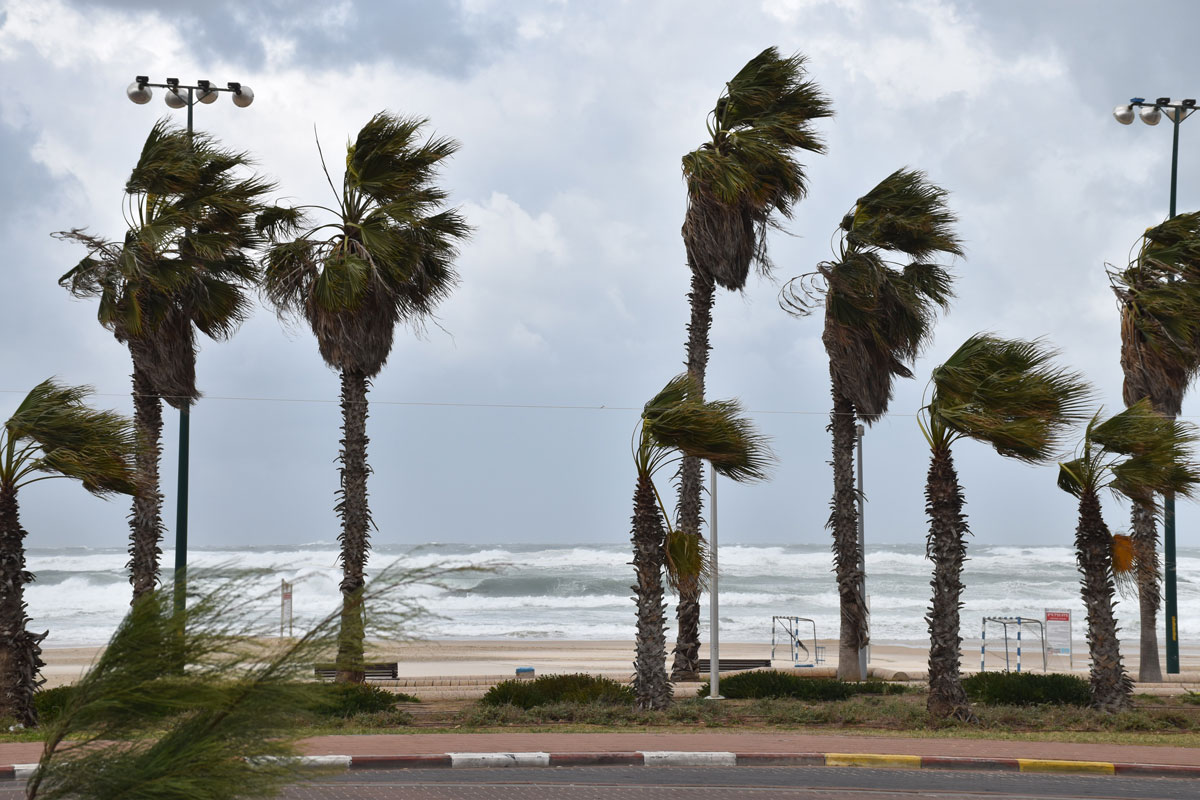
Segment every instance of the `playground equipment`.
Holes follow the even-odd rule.
[[[785,616],[777,615],[772,617],[772,642],[771,659],[775,658],[778,634],[784,634],[789,647],[790,660],[795,668],[811,668],[824,662],[824,647],[817,644],[815,620],[794,616]],[[812,649],[810,650],[801,637],[801,623],[805,623],[812,626]]]
[[[1017,617],[983,617],[982,621],[981,644],[981,666],[980,671],[986,671],[986,634],[988,622],[1003,626],[1005,650],[1005,672],[1010,671],[1009,648],[1009,625],[1016,627],[1016,672],[1022,672],[1022,627],[1026,625],[1037,626],[1041,645],[1043,665],[1043,672],[1047,671],[1047,660],[1045,642],[1045,630],[1043,622],[1035,618],[1029,617],[1015,616]]]

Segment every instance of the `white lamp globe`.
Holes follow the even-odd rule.
[[[1114,118],[1120,123],[1124,125],[1128,125],[1132,123],[1134,119],[1134,112],[1131,106],[1127,105],[1122,105],[1115,108],[1113,112]]]
[[[241,108],[249,107],[254,99],[254,92],[247,86],[243,84],[238,92],[232,93],[232,100],[235,105]]]
[[[135,81],[128,86],[127,91],[127,97],[133,102],[137,104],[144,104],[149,102],[152,97],[152,90],[147,86],[143,86]]]
[[[164,100],[168,106],[174,109],[182,108],[187,106],[187,99],[176,89],[168,89],[164,96]]]
[[[201,103],[210,104],[216,101],[218,97],[218,92],[211,89],[206,90],[202,89],[198,89],[196,92],[196,100]]]
[[[1161,118],[1161,110],[1156,106],[1143,106],[1139,111],[1139,115],[1145,124],[1153,126],[1158,124]]]

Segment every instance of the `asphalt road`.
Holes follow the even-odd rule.
[[[779,800],[912,800],[917,797],[947,800],[1192,800],[1200,796],[1200,781],[1189,779],[1136,778],[992,772],[806,767],[638,767],[600,767],[383,770],[358,770],[289,787],[279,796],[284,800]],[[0,800],[17,800],[24,793],[24,782],[0,783]]]
[[[1194,800],[1200,796],[1200,780],[926,770],[900,770],[816,767],[638,767],[598,767],[356,771],[289,788],[282,796],[288,800],[380,800],[398,798],[405,800],[684,800],[781,800],[785,798],[825,798],[829,800],[911,800],[915,797],[932,797],[941,800],[968,800],[1006,798],[1020,800],[1076,798],[1138,800]]]

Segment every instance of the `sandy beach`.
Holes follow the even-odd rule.
[[[374,642],[366,653],[369,661],[397,662],[399,678],[431,681],[476,678],[498,679],[515,675],[517,667],[531,667],[539,674],[586,672],[626,678],[632,673],[633,645],[630,641],[505,640],[441,640],[397,643]],[[924,680],[927,660],[927,642],[892,642],[872,645],[868,670],[873,677],[901,680]],[[101,647],[46,648],[44,673],[47,688],[75,681],[102,651]],[[772,657],[770,642],[721,642],[720,658],[765,659]],[[1048,658],[1048,671],[1087,673],[1086,650],[1080,641],[1071,665],[1064,656]],[[836,667],[837,641],[819,640],[824,649],[825,662],[802,670],[814,674],[830,674]],[[1193,681],[1200,672],[1200,648],[1184,647],[1182,657],[1183,676]],[[965,673],[977,671],[980,665],[978,640],[964,642],[962,666]],[[1022,668],[1027,671],[1042,671],[1041,652],[1027,649],[1023,651]],[[988,670],[1004,670],[1004,648],[989,646],[987,662]],[[777,647],[772,667],[794,668],[786,647]],[[1126,669],[1136,676],[1137,652],[1125,656]],[[1009,651],[1010,668],[1015,669],[1015,648]],[[708,646],[701,646],[701,658],[709,657]]]

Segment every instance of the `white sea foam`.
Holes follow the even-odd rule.
[[[416,567],[493,565],[492,571],[449,574],[442,587],[426,586],[406,589],[435,615],[421,628],[425,636],[442,637],[609,639],[633,636],[632,572],[628,545],[490,546],[440,544],[414,548],[383,544],[373,551],[369,569],[376,572],[397,559]],[[838,598],[828,545],[756,546],[739,544],[721,547],[721,633],[727,640],[770,641],[771,615],[784,614],[813,618],[821,638],[838,637]],[[49,646],[103,643],[128,607],[130,589],[124,569],[129,556],[122,550],[51,549],[31,549],[28,565],[40,578],[26,589],[32,630],[50,630]],[[984,546],[972,541],[964,573],[962,632],[968,641],[977,636],[982,615],[1039,616],[1046,606],[1074,610],[1077,636],[1082,636],[1084,620],[1073,550],[1063,547]],[[198,576],[204,568],[237,567],[262,570],[263,613],[269,616],[278,610],[277,590],[281,579],[295,583],[294,606],[297,622],[317,619],[336,608],[341,570],[336,543],[316,542],[295,546],[192,550],[190,561]],[[928,635],[924,618],[929,601],[930,564],[921,545],[869,548],[866,558],[874,640],[920,639]],[[1200,619],[1200,549],[1182,549],[1178,558],[1180,622]],[[1136,637],[1137,602],[1121,600],[1116,608],[1124,637]],[[162,564],[173,564],[173,552],[164,552]]]

